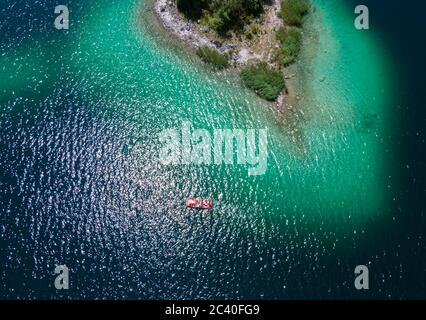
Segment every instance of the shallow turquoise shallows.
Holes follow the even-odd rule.
[[[393,99],[392,64],[374,32],[355,30],[353,9],[341,0],[315,0],[305,23],[303,51],[299,62],[290,70],[298,76],[290,83],[300,97],[295,108],[302,116],[292,126],[286,125],[286,116],[277,116],[272,107],[241,85],[238,75],[231,71],[218,73],[205,66],[194,56],[185,51],[161,30],[153,18],[147,1],[124,0],[106,1],[82,1],[71,8],[71,27],[69,31],[53,30],[24,39],[21,46],[9,44],[0,57],[3,73],[0,81],[2,142],[4,175],[3,196],[5,241],[11,243],[20,237],[25,240],[8,254],[8,264],[2,275],[12,279],[13,267],[22,255],[20,264],[34,271],[26,278],[27,286],[19,287],[13,280],[1,292],[4,297],[52,297],[55,293],[44,288],[53,265],[64,262],[73,269],[75,290],[63,293],[65,297],[92,298],[301,298],[351,297],[353,269],[356,265],[372,263],[380,257],[376,245],[383,240],[380,230],[385,229],[391,218],[388,208],[395,185],[391,170],[395,153],[388,143],[395,121],[386,109]],[[159,133],[166,128],[181,128],[183,121],[190,121],[195,129],[268,129],[268,168],[263,176],[248,176],[248,165],[205,165],[163,166],[159,161]],[[210,197],[216,200],[212,212],[193,211],[185,207],[185,200],[190,196]],[[388,296],[393,290],[385,285],[375,296]],[[295,127],[298,131],[296,143],[292,139]]]

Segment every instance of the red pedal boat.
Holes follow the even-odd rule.
[[[211,199],[193,198],[189,198],[186,203],[187,207],[193,208],[196,209],[206,209],[206,210],[214,208],[213,207],[213,202]]]

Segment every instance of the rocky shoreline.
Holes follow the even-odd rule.
[[[164,27],[167,30],[189,45],[194,48],[205,46],[212,46],[211,41],[205,36],[199,33],[194,27],[192,23],[183,19],[180,15],[178,11],[176,6],[176,2],[171,0],[154,0],[154,9],[157,16]]]

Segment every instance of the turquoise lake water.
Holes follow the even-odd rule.
[[[299,131],[297,144],[292,140],[285,122],[264,102],[242,86],[238,77],[231,72],[217,73],[204,66],[163,34],[153,22],[148,2],[131,0],[71,2],[71,26],[69,31],[46,30],[42,33],[30,27],[30,36],[20,38],[19,29],[10,28],[8,37],[22,40],[2,43],[0,91],[2,95],[0,120],[2,160],[2,253],[6,258],[0,295],[4,297],[138,298],[143,299],[236,298],[265,298],[269,299],[399,297],[389,280],[402,277],[402,264],[391,262],[399,253],[380,247],[391,237],[387,231],[395,227],[395,219],[390,210],[398,180],[392,171],[397,158],[390,140],[398,116],[389,112],[395,97],[394,66],[374,31],[357,31],[353,25],[353,8],[341,0],[315,0],[305,24],[305,43],[300,62],[292,69],[298,75],[293,84],[300,98],[297,108],[303,114],[296,125]],[[159,133],[166,128],[180,128],[183,121],[190,121],[194,127],[211,130],[215,128],[268,129],[268,167],[264,175],[254,177],[247,174],[248,166],[164,166],[159,163]],[[366,264],[375,270],[376,290],[361,294],[353,289],[353,269],[360,264]],[[72,270],[71,291],[58,294],[53,291],[49,271],[56,264],[66,264]],[[195,196],[218,198],[220,193],[224,196],[210,213],[194,212],[184,206],[186,197]],[[34,24],[46,25],[52,21],[44,1],[23,10],[48,14]],[[2,6],[5,13],[12,8],[13,0]]]

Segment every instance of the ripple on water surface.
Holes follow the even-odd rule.
[[[164,44],[152,30],[148,20],[138,20],[137,1],[81,1],[74,9],[74,28],[60,36],[56,33],[35,34],[19,46],[5,40],[1,45],[6,50],[0,59],[12,81],[0,81],[0,89],[7,94],[0,114],[1,160],[1,256],[5,257],[6,265],[1,272],[1,297],[54,297],[50,272],[56,264],[67,264],[72,271],[71,290],[62,295],[81,298],[260,298],[332,297],[352,284],[342,280],[352,266],[352,259],[339,254],[344,251],[359,252],[357,241],[371,240],[363,232],[363,227],[376,212],[380,195],[371,195],[380,166],[372,149],[380,146],[370,136],[380,135],[380,127],[375,125],[373,132],[359,132],[357,124],[363,104],[353,104],[352,75],[346,70],[351,48],[330,47],[337,61],[322,85],[302,86],[305,105],[318,105],[321,110],[316,114],[312,111],[303,126],[306,151],[302,156],[293,152],[287,136],[263,102],[241,87],[235,75],[226,73],[218,75],[195,64],[193,59]],[[195,166],[163,167],[158,160],[158,134],[162,129],[181,126],[183,120],[191,121],[196,128],[269,128],[268,171],[264,176],[249,177],[245,166]],[[183,207],[185,198],[193,195],[217,198],[220,192],[224,197],[211,212],[195,212]],[[311,32],[319,37],[320,47],[334,44],[331,40],[351,46],[336,31],[339,25],[332,26],[325,35],[315,30],[322,25],[312,17]],[[315,80],[323,71],[313,63],[324,59],[321,49],[307,54],[315,56],[312,64],[302,63]],[[318,15],[332,8],[323,1],[316,1]],[[12,76],[20,65],[31,66],[31,72]],[[322,90],[335,92],[331,101],[320,94]],[[326,276],[330,270],[326,265],[331,265],[336,278]],[[30,49],[35,42],[40,46],[37,54]],[[339,91],[332,83],[346,81]],[[2,16],[12,9],[2,4]],[[321,23],[329,23],[326,13]],[[356,87],[356,95],[364,91]]]

